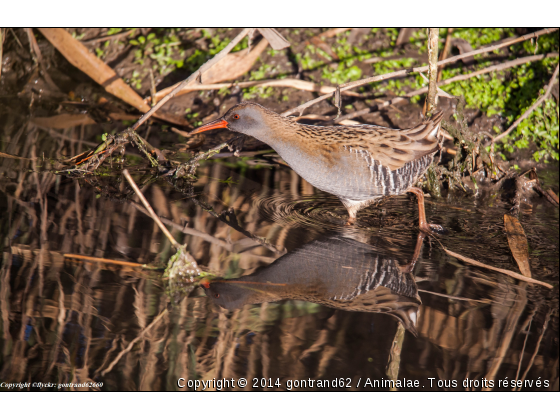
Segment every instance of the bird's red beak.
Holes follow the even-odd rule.
[[[195,134],[200,133],[206,131],[222,128],[227,128],[228,124],[226,120],[222,119],[218,119],[213,121],[212,121],[199,127],[190,132],[190,134]]]

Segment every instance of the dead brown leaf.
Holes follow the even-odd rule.
[[[274,50],[280,50],[286,48],[290,46],[290,44],[276,29],[272,28],[258,28],[259,31],[263,36],[270,44]]]
[[[510,249],[518,265],[521,272],[524,276],[531,277],[531,273],[529,259],[527,239],[523,228],[518,219],[508,214],[504,214],[504,224]]]
[[[523,227],[517,218],[509,215],[510,214],[504,214],[504,225],[508,239],[509,247],[521,272],[524,276],[531,277],[531,266],[529,263],[529,248]]]

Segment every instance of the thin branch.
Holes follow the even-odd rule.
[[[233,249],[233,244],[230,244],[225,241],[221,239],[216,238],[204,232],[194,229],[195,228],[184,227],[164,217],[160,217],[163,223],[186,234],[199,237],[208,242],[222,247],[231,252]],[[134,206],[137,210],[142,212],[147,215],[149,215],[148,211],[137,203],[133,201],[130,201],[130,204]]]
[[[552,289],[554,286],[550,284],[522,275],[512,271],[495,267],[485,264],[451,251],[442,246],[443,250],[448,254],[458,259],[473,265],[488,269],[502,273],[512,277],[529,283],[536,284]]]
[[[181,83],[137,121],[131,129],[135,131],[151,116],[168,101],[176,95],[181,90],[190,83],[194,81],[204,72],[221,60],[250,32],[251,28],[246,28],[239,33],[228,45],[211,59],[204,64],[196,71]]]
[[[224,88],[232,88],[237,87],[241,88],[256,87],[287,87],[312,92],[316,92],[324,94],[336,91],[336,87],[326,86],[311,82],[297,79],[269,79],[267,80],[251,81],[208,84],[204,84],[185,86],[176,96],[188,93],[193,91],[216,90]],[[360,94],[355,92],[348,91],[343,93],[346,95],[356,97],[364,97]],[[145,99],[145,103],[150,103],[154,97],[154,95]],[[156,98],[163,91],[155,93]]]
[[[455,56],[438,62],[438,67],[460,60],[464,58],[492,51],[534,38],[539,36],[557,31],[559,28],[548,28],[511,40],[498,44],[476,50]],[[425,65],[420,67],[405,69],[390,73],[375,76],[353,82],[346,83],[340,85],[340,92],[371,83],[385,80],[418,72],[424,72],[428,70],[429,66]],[[334,93],[328,93],[282,113],[281,116],[289,116],[296,113],[302,114],[305,109],[315,104],[332,97]]]
[[[101,376],[103,376],[110,372],[122,357],[129,352],[138,341],[152,328],[168,313],[168,309],[164,309],[144,330],[142,330],[140,334],[130,342],[128,346],[118,354],[108,367],[102,372],[101,371]]]
[[[446,98],[454,99],[455,97],[442,90],[438,85],[437,83],[434,83],[434,87],[436,88],[438,96],[448,97]],[[419,74],[423,79],[429,83],[430,83],[430,79],[423,74],[425,73],[420,72]],[[430,86],[431,85],[427,85],[429,86],[422,88],[428,90],[429,92]]]
[[[431,294],[437,296],[443,297],[454,300],[473,302],[485,304],[491,303],[491,301],[489,300],[479,300],[449,295],[421,289],[418,289],[419,293],[420,292]]]
[[[399,321],[397,328],[392,344],[389,356],[388,364],[386,370],[386,374],[389,379],[396,382],[398,378],[399,374],[400,365],[401,359],[401,355],[405,333],[405,328],[403,324]],[[396,391],[399,389],[396,387],[391,387],[389,391]]]
[[[146,208],[152,218],[156,223],[169,240],[175,247],[176,249],[180,249],[181,245],[176,241],[157,215],[132,178],[129,173],[127,169],[123,169],[123,173],[127,180]]]
[[[548,326],[549,321],[551,316],[552,310],[549,310],[549,311],[546,316],[542,329],[542,331],[540,335],[536,345],[535,350],[523,375],[521,379],[522,383],[524,383],[526,377],[533,364],[537,354],[538,354],[542,340]],[[520,391],[522,387],[522,386],[516,390]]]
[[[539,97],[537,101],[528,109],[524,112],[522,116],[517,119],[507,130],[493,139],[492,142],[495,142],[500,139],[505,137],[510,134],[512,130],[531,114],[538,106],[547,99],[551,92],[556,78],[559,72],[559,65],[557,65],[553,75],[546,87],[545,93]]]
[[[38,44],[32,29],[30,28],[24,28],[29,40],[30,48],[32,56],[36,62],[40,69],[42,74],[46,81],[52,88],[57,89],[56,85],[48,73]]]
[[[139,263],[135,263],[110,259],[94,257],[76,254],[63,254],[64,258],[74,259],[100,263],[120,265],[125,266],[132,267],[147,268],[154,269],[157,267],[151,267],[144,264]]]
[[[452,36],[451,36],[454,30],[454,28],[447,28],[447,32],[445,44],[439,59],[441,61],[447,58],[451,49],[452,40]],[[439,82],[441,78],[442,74],[441,70],[438,74],[437,82],[438,81]]]
[[[247,237],[257,242],[269,250],[279,255],[283,255],[287,251],[277,249],[275,246],[269,243],[263,238],[257,236],[248,231],[239,225],[232,208],[228,211],[224,211],[220,214],[216,213],[212,207],[200,201],[193,197],[190,199],[197,205],[221,221],[225,223],[234,229],[243,234]]]

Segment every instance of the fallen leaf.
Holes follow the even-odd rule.
[[[524,276],[531,277],[531,273],[529,261],[528,246],[527,239],[523,228],[518,219],[508,214],[504,214],[504,224],[510,249],[518,265],[521,272]]]
[[[250,50],[246,49],[235,53],[231,53],[226,56],[220,61],[201,74],[201,80],[204,85],[214,84],[228,80],[234,80],[240,77],[249,71],[252,67],[257,59],[267,46],[268,42],[265,38]],[[176,84],[157,92],[155,97],[157,103],[181,83]],[[194,81],[186,86],[176,96],[197,90],[197,86]]]
[[[290,43],[275,29],[271,28],[257,28],[266,40],[270,43],[271,47],[275,50],[280,50],[289,47]]]

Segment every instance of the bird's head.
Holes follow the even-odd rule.
[[[234,106],[227,111],[222,118],[217,119],[201,126],[192,131],[190,134],[194,134],[221,128],[226,128],[232,131],[245,134],[257,138],[262,137],[268,130],[267,120],[276,117],[280,116],[255,103],[245,102]]]

